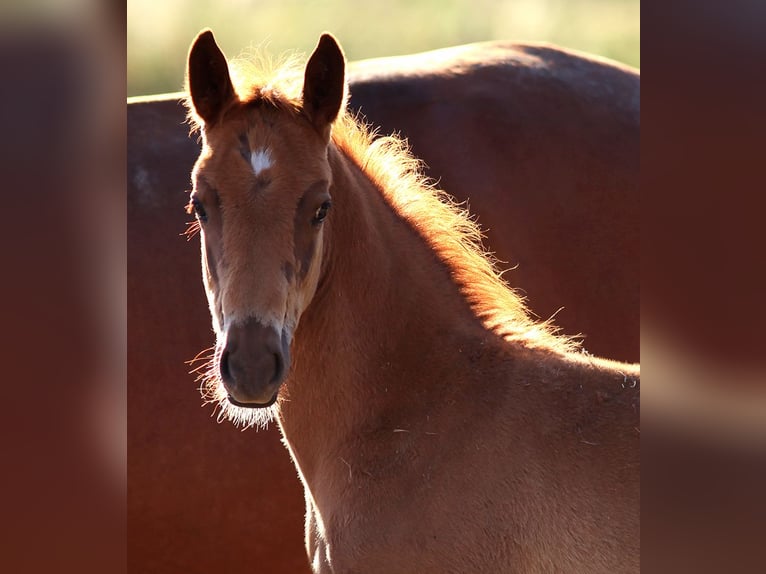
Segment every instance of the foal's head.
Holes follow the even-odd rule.
[[[281,384],[290,367],[290,344],[301,315],[315,294],[322,270],[323,230],[331,209],[331,172],[327,157],[331,125],[345,102],[344,55],[333,37],[323,34],[305,69],[301,94],[292,98],[269,86],[259,86],[246,95],[236,92],[225,58],[210,31],[204,31],[194,40],[188,56],[187,82],[192,114],[201,128],[203,147],[193,171],[193,187],[188,210],[197,217],[201,231],[203,276],[217,339],[216,368],[231,404],[247,407],[267,407],[275,402]]]

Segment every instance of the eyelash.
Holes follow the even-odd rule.
[[[332,205],[332,204],[329,200],[324,202],[320,206],[316,211],[313,217],[313,223],[318,224],[324,221],[328,213],[328,212]]]
[[[187,212],[190,214],[194,214],[199,221],[203,223],[207,221],[207,215],[203,205],[199,199],[195,197],[192,197],[187,208]]]

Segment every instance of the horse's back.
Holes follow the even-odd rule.
[[[402,132],[441,188],[467,203],[487,232],[487,245],[513,270],[505,277],[528,296],[532,311],[545,319],[562,308],[555,321],[568,334],[585,334],[585,347],[595,355],[630,361],[639,360],[639,208],[640,78],[637,72],[624,66],[545,45],[518,45],[506,43],[483,43],[412,56],[369,60],[351,67],[351,105],[373,120],[381,133]]]

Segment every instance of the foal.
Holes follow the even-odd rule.
[[[196,215],[201,232],[203,277],[218,341],[204,390],[233,422],[256,425],[276,418],[306,491],[306,547],[315,572],[638,572],[639,562],[639,367],[592,358],[529,316],[519,297],[504,284],[481,249],[479,229],[440,193],[424,183],[400,142],[389,138],[376,141],[345,112],[345,58],[335,39],[325,33],[307,62],[302,81],[287,70],[233,75],[210,30],[201,32],[190,49],[187,74],[190,115],[203,134],[203,149],[194,169],[190,211]]]

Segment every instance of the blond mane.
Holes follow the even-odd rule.
[[[543,321],[533,318],[522,296],[510,287],[496,267],[498,263],[482,242],[484,235],[477,222],[444,191],[438,189],[423,175],[422,162],[412,156],[407,142],[396,135],[381,137],[344,105],[340,116],[333,125],[332,138],[335,145],[364,171],[382,192],[389,205],[398,213],[420,234],[450,271],[452,277],[473,310],[488,328],[505,339],[533,348],[543,348],[562,353],[581,350],[579,339],[561,335],[550,319]],[[257,53],[248,59],[238,59],[230,62],[230,75],[240,102],[245,105],[257,100],[266,100],[283,109],[299,111],[303,76],[302,59],[294,54],[284,56],[278,61]],[[200,125],[188,95],[186,103],[193,129]]]

